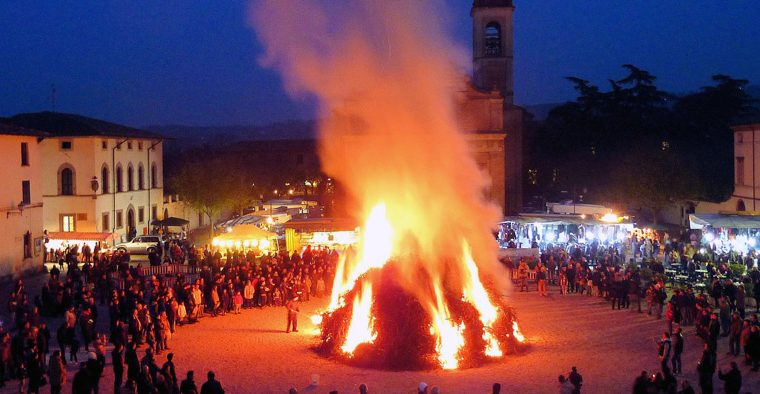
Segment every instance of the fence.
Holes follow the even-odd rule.
[[[170,265],[152,266],[140,267],[140,274],[144,277],[159,276],[164,277],[164,283],[168,286],[173,286],[176,282],[176,274],[182,274],[185,278],[186,282],[191,283],[198,278],[199,267],[195,266],[179,264],[168,264]],[[122,290],[125,286],[125,278],[123,278],[118,271],[109,273],[110,279],[116,288]]]

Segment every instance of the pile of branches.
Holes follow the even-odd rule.
[[[395,370],[420,370],[440,368],[436,348],[436,336],[430,333],[431,321],[427,312],[417,299],[404,290],[397,281],[400,274],[389,264],[383,268],[372,270],[359,278],[356,283],[371,282],[373,287],[373,303],[371,312],[374,320],[374,330],[377,336],[373,343],[361,343],[351,355],[343,353],[341,347],[345,342],[353,311],[353,301],[360,286],[356,286],[345,295],[345,305],[330,313],[324,313],[321,325],[321,340],[317,348],[319,354],[345,362],[358,367]],[[464,323],[464,345],[459,353],[459,368],[479,367],[493,358],[485,356],[486,343],[483,337],[483,325],[478,311],[473,305],[462,300],[461,294],[445,294],[452,320],[457,324]],[[498,338],[503,354],[512,354],[521,350],[522,346],[513,336],[514,309],[508,307],[499,299],[492,297],[492,303],[498,306],[499,314],[492,333]]]

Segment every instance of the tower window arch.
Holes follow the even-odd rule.
[[[107,165],[103,163],[101,174],[102,194],[106,194],[110,192],[110,182],[109,169]]]
[[[499,23],[495,22],[491,22],[486,25],[485,34],[485,54],[488,56],[500,56],[502,51],[502,44],[501,27]]]
[[[129,163],[127,170],[127,181],[128,191],[130,191],[134,190],[134,170],[133,166]]]
[[[121,164],[118,164],[116,168],[115,182],[116,184],[116,192],[123,192],[123,172]]]
[[[141,163],[138,167],[138,189],[141,190],[145,189],[144,174],[144,168],[142,164]]]
[[[150,178],[151,176],[150,183],[152,188],[158,188],[158,180],[157,176],[158,176],[156,164],[154,162],[151,166],[151,173]]]
[[[59,172],[59,183],[60,187],[59,192],[60,195],[74,195],[74,176],[75,174],[73,168],[69,166],[64,166]]]

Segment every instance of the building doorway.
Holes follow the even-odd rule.
[[[127,212],[127,240],[130,241],[136,236],[136,231],[135,214],[134,209],[130,207]]]

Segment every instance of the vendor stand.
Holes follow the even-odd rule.
[[[291,253],[294,251],[299,251],[306,246],[319,247],[328,247],[334,249],[343,249],[357,242],[359,233],[358,226],[352,221],[344,219],[326,218],[313,218],[309,219],[292,220],[284,224],[287,251]]]
[[[230,249],[234,248],[239,250],[270,251],[274,252],[278,250],[277,234],[262,229],[254,225],[237,225],[229,231],[221,234],[213,238],[212,242],[212,246],[220,248],[226,248]]]

